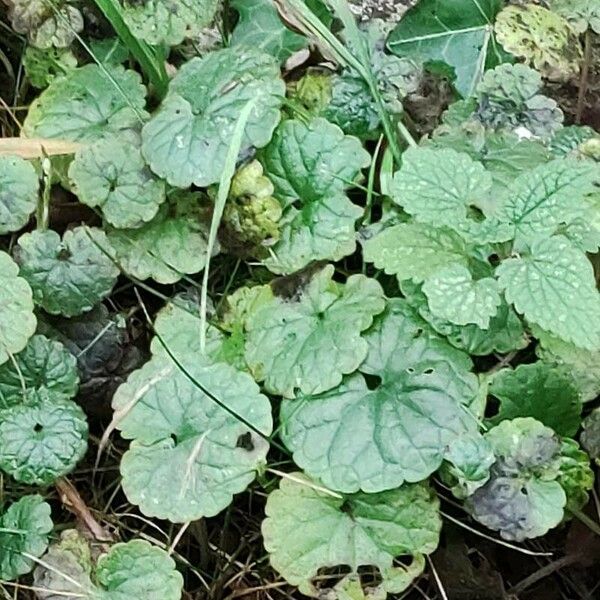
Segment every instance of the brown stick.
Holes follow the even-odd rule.
[[[575,123],[580,124],[582,119],[584,107],[585,99],[588,89],[589,73],[591,57],[591,35],[589,29],[585,31],[584,42],[584,57],[581,69],[580,83],[579,88],[577,105],[575,117]]]
[[[72,483],[65,478],[61,478],[56,481],[55,485],[62,503],[68,510],[74,514],[77,518],[89,532],[95,540],[102,542],[109,542],[113,541],[112,536],[98,523]]]

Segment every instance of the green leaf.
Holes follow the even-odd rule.
[[[571,246],[564,237],[556,236],[548,239],[539,239],[532,244],[530,255],[504,260],[496,270],[500,285],[505,291],[507,300],[515,305],[516,310],[528,320],[566,341],[588,350],[600,350],[600,297],[597,290],[592,266],[585,255]]]
[[[425,329],[403,300],[390,301],[386,312],[365,336],[370,350],[360,369],[368,378],[355,373],[336,388],[322,395],[302,397],[293,401],[284,401],[281,408],[282,436],[287,447],[293,451],[296,464],[331,488],[346,492],[376,492],[397,487],[405,481],[414,482],[424,480],[441,465],[448,444],[463,433],[477,429],[477,422],[468,407],[477,395],[477,380],[470,372],[471,364],[468,357]]]
[[[56,4],[49,4],[44,0],[11,0],[9,16],[10,16],[13,29],[18,33],[27,34],[32,45],[42,49],[48,49],[52,47],[63,48],[69,47],[84,27],[84,22],[81,12],[74,6],[75,2],[67,2],[63,0]]]
[[[145,515],[177,522],[185,522],[216,515],[230,504],[234,494],[242,492],[254,479],[256,470],[265,460],[269,445],[267,439],[272,429],[271,407],[267,398],[259,393],[259,389],[250,376],[224,364],[190,367],[188,373],[213,395],[208,395],[170,361],[156,356],[120,386],[112,400],[122,437],[133,440],[121,463],[122,486],[129,501],[138,506]]]
[[[489,392],[500,401],[498,414],[493,417],[492,423],[497,424],[504,420],[520,417],[532,417],[564,436],[572,436],[578,431],[581,421],[581,402],[579,390],[573,377],[564,369],[556,368],[542,361],[530,364],[520,365],[515,369],[504,369],[498,372],[494,378]]]
[[[245,129],[241,155],[253,148],[261,148],[269,142],[280,117],[279,109],[285,92],[285,85],[280,76],[279,67],[274,58],[256,49],[235,47],[209,53],[203,58],[194,58],[183,65],[169,85],[169,93],[159,109],[142,130],[143,153],[153,171],[174,186],[185,188],[192,184],[202,187],[218,182],[223,168],[232,133],[242,108],[249,101],[254,100],[254,106]]]
[[[422,0],[405,14],[388,39],[388,45],[395,54],[433,63],[444,62],[454,69],[456,77],[455,86],[465,98],[472,94],[483,73],[487,61],[498,62],[499,58],[492,35],[494,18],[502,6],[502,2],[498,0],[456,0],[452,2],[441,0]]]
[[[518,57],[523,58],[544,76],[551,79],[567,80],[578,73],[582,52],[577,36],[564,18],[539,5],[529,4],[523,6],[507,6],[498,14],[495,25],[496,37],[506,51]]]
[[[263,381],[265,389],[271,393],[293,398],[297,390],[305,394],[319,393],[330,389],[340,384],[343,375],[354,372],[367,354],[367,344],[359,334],[371,326],[374,316],[384,310],[385,302],[381,286],[374,280],[361,275],[352,275],[344,285],[333,281],[334,267],[329,265],[314,275],[306,285],[294,290],[291,295],[275,295],[270,302],[262,304],[246,321],[246,360],[256,380]]]
[[[600,351],[590,352],[558,338],[536,327],[533,331],[534,335],[540,340],[536,350],[538,357],[549,364],[562,367],[571,374],[580,391],[583,403],[593,400],[600,394]]]
[[[370,157],[356,138],[344,135],[341,129],[321,118],[315,118],[307,124],[296,120],[287,120],[278,128],[272,141],[260,156],[266,173],[275,187],[275,196],[284,207],[284,215],[280,223],[281,235],[279,242],[272,248],[274,256],[263,263],[274,273],[290,273],[302,268],[314,260],[338,260],[354,252],[356,245],[354,224],[363,211],[351,202],[345,194],[345,190],[353,185],[361,170],[369,165]]]
[[[48,542],[48,536],[53,528],[50,506],[38,495],[29,495],[22,497],[10,506],[0,517],[0,547],[2,551],[0,555],[0,579],[10,581],[28,573],[34,568],[34,560],[25,556],[25,554],[38,558],[45,552]]]
[[[514,227],[514,236],[519,240],[531,238],[538,235],[552,235],[562,223],[569,223],[578,217],[584,216],[586,210],[585,197],[596,189],[596,184],[600,177],[600,167],[593,163],[561,158],[553,160],[519,176],[505,192],[503,204],[498,213],[498,218]]]
[[[457,325],[474,324],[485,330],[489,327],[490,319],[495,316],[502,301],[498,291],[496,280],[488,277],[474,281],[468,268],[460,264],[449,266],[428,277],[423,285],[422,289],[427,297],[430,310],[434,315]]]
[[[401,290],[408,302],[429,325],[439,334],[446,337],[452,345],[473,355],[484,356],[495,352],[506,353],[524,348],[529,342],[522,323],[515,311],[503,299],[495,316],[491,318],[487,329],[483,329],[474,324],[463,326],[458,326],[437,317],[431,313],[426,296],[419,287],[406,280],[401,285]]]
[[[505,128],[513,131],[523,127],[532,135],[549,139],[556,130],[561,128],[564,116],[556,101],[539,93],[543,85],[541,75],[523,64],[502,64],[492,70],[486,72],[477,89],[479,104],[476,116],[483,124],[494,129]]]
[[[147,541],[137,539],[113,545],[106,553],[100,556],[96,565],[92,565],[92,557],[88,543],[76,530],[66,530],[61,535],[61,541],[51,546],[34,573],[34,583],[38,590],[37,594],[40,600],[76,600],[84,594],[85,598],[103,600],[128,600],[134,598],[158,598],[166,600],[180,600],[182,594],[183,578],[176,568],[174,560],[162,549],[152,545]]]
[[[141,83],[141,78],[136,72],[118,67],[107,68],[96,65],[88,65],[72,70],[63,77],[57,78],[31,104],[21,132],[24,137],[37,137],[66,139],[72,141],[90,142],[100,139],[106,134],[134,128],[140,125],[146,114],[144,110],[146,90]]]
[[[70,49],[39,49],[32,46],[28,46],[23,54],[22,63],[28,79],[33,86],[42,89],[47,87],[54,79],[75,69],[78,64],[77,58]]]
[[[152,45],[177,45],[185,39],[197,36],[203,28],[209,25],[215,16],[218,5],[218,0],[151,0],[147,2],[138,2],[134,0],[122,0],[122,17],[134,36],[143,40]]]
[[[600,33],[600,3],[596,0],[551,0],[550,5],[550,9],[565,18],[576,32],[583,33],[588,29],[592,29],[595,33]]]
[[[580,449],[579,445],[576,441],[569,439],[564,439],[561,446],[560,471],[558,480],[566,494],[567,498],[567,509],[574,511],[579,511],[588,504],[589,498],[589,492],[594,488],[594,473],[590,465],[590,459],[588,455]]]
[[[402,168],[395,174],[391,189],[392,199],[420,223],[441,227],[450,227],[469,239],[475,235],[496,237],[498,233],[491,222],[480,222],[470,217],[472,206],[484,211],[492,183],[491,176],[480,163],[474,161],[469,155],[449,149],[436,149],[419,147],[408,149],[403,155]]]
[[[155,216],[166,197],[164,182],[155,178],[146,166],[139,147],[134,140],[123,137],[108,137],[78,151],[69,169],[69,176],[75,193],[81,202],[91,207],[99,207],[105,219],[112,225],[119,228],[136,228],[151,220]]]
[[[161,600],[179,600],[182,594],[183,578],[176,568],[174,560],[163,550],[144,540],[133,540],[126,543],[114,544],[108,553],[100,557],[97,564],[96,575],[98,584],[103,587],[105,591],[102,597],[108,600],[128,600],[134,598],[161,598]]]
[[[399,593],[411,582],[403,577],[406,567],[396,566],[394,559],[402,555],[412,555],[417,562],[424,562],[421,555],[433,552],[438,544],[441,522],[439,514],[439,502],[432,489],[425,484],[407,485],[397,489],[377,494],[357,494],[345,497],[332,497],[298,472],[282,480],[279,488],[269,495],[265,511],[267,516],[262,525],[265,546],[270,555],[271,565],[292,585],[297,585],[302,593],[315,597],[319,594],[312,581],[317,575],[320,568],[349,567],[352,573],[357,573],[360,567],[377,567],[382,578],[381,592]],[[403,585],[397,585],[398,578]]]
[[[0,235],[18,231],[26,225],[30,216],[34,212],[37,205],[39,186],[38,177],[32,164],[17,156],[0,156]]]
[[[582,446],[589,453],[590,457],[596,460],[600,459],[600,408],[596,408],[587,416],[583,422],[583,430],[580,437]]]
[[[418,283],[423,281],[441,269],[457,265],[466,265],[468,262],[466,245],[462,238],[451,230],[443,228],[435,228],[415,223],[401,223],[385,229],[363,243],[364,259],[368,262],[372,262],[379,269],[383,269],[389,275],[396,275],[399,281],[409,279]]]
[[[0,366],[0,410],[20,403],[29,391],[39,392],[46,391],[54,398],[70,399],[76,395],[78,389],[79,379],[76,359],[60,342],[51,340],[42,335],[34,335],[28,342],[24,350],[14,356],[14,361],[9,361]]]
[[[492,467],[490,480],[470,497],[468,505],[474,518],[492,530],[498,531],[504,539],[520,541],[541,536],[561,522],[567,500],[565,492],[557,480],[559,475],[561,444],[559,439],[553,431],[532,418],[518,418],[510,421],[504,421],[485,434],[485,438],[492,445],[497,461]]]
[[[69,473],[83,457],[87,449],[88,426],[85,414],[77,404],[46,391],[31,394],[21,403],[0,411],[0,469],[9,474],[18,481],[32,485],[50,485],[59,477]]]
[[[153,220],[137,229],[125,230],[107,227],[107,233],[110,243],[115,250],[119,264],[126,273],[142,280],[152,278],[162,284],[176,283],[186,274],[194,274],[199,272],[205,267],[209,223],[208,204],[199,193],[181,191],[173,195],[168,202],[162,205]]]
[[[103,231],[99,229],[79,226],[65,232],[62,238],[54,231],[49,230],[43,231],[39,230],[23,234],[19,239],[14,252],[16,261],[20,268],[20,275],[32,286],[34,301],[51,314],[61,314],[67,316],[75,316],[92,309],[94,305],[110,294],[120,272],[111,259],[114,254]]]
[[[455,439],[449,444],[440,473],[443,479],[448,482],[455,497],[462,499],[472,495],[475,491],[483,486],[489,480],[491,467],[495,461],[492,446],[485,438],[478,433],[468,433]]]
[[[8,254],[0,251],[0,365],[8,361],[11,355],[21,351],[26,345],[28,340],[35,333],[37,321],[33,311],[34,307],[31,288],[25,279],[18,276],[19,271],[18,267]]]
[[[284,62],[297,51],[307,46],[308,41],[305,37],[288,29],[283,23],[272,0],[235,0],[230,4],[239,14],[239,20],[231,35],[230,42],[232,46],[240,45],[259,49],[277,58],[280,62]]]

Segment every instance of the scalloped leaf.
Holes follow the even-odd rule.
[[[177,45],[185,39],[197,36],[203,28],[211,24],[216,14],[219,3],[218,0],[152,0],[141,2],[134,0],[122,0],[121,15],[134,36],[152,45]]]
[[[138,73],[117,66],[109,67],[91,64],[70,71],[63,77],[56,78],[32,103],[23,125],[22,133],[24,137],[58,138],[72,141],[89,142],[98,140],[107,134],[138,127],[147,116],[144,110],[146,90]]]
[[[504,421],[486,433],[485,438],[492,446],[497,460],[491,470],[490,480],[470,497],[468,505],[474,518],[489,528],[499,532],[504,539],[520,541],[544,535],[550,529],[558,525],[563,518],[567,497],[559,481],[561,458],[561,443],[557,435],[549,428],[532,418],[518,418]]]
[[[497,424],[504,420],[520,417],[532,417],[564,436],[573,436],[577,431],[581,423],[581,395],[574,379],[565,369],[557,368],[543,362],[519,365],[516,369],[502,369],[495,376],[488,392],[500,401],[498,414],[491,419],[492,423]]]
[[[10,581],[28,573],[32,570],[35,564],[34,560],[25,556],[25,553],[36,558],[40,558],[47,548],[49,534],[53,528],[50,506],[38,495],[29,495],[22,497],[10,506],[0,517],[0,547],[2,551],[0,555],[0,579]]]
[[[216,515],[231,503],[233,495],[242,492],[255,478],[257,468],[265,461],[269,446],[267,439],[272,430],[271,405],[250,376],[222,363],[210,366],[190,365],[188,371],[194,382],[171,362],[162,357],[155,357],[120,386],[113,399],[113,406],[121,435],[133,441],[121,462],[122,485],[127,498],[146,515],[176,522],[185,522]],[[211,393],[211,397],[200,388],[198,383]]]
[[[0,409],[4,409],[21,402],[26,395],[31,391],[37,392],[46,391],[54,398],[70,399],[76,395],[78,389],[79,379],[76,359],[60,342],[51,340],[42,335],[34,335],[28,342],[24,350],[14,356],[14,361],[9,361],[0,367]]]
[[[470,371],[472,365],[467,355],[455,349],[426,329],[403,300],[389,301],[388,309],[365,336],[370,350],[360,369],[367,377],[357,373],[345,380],[339,387],[317,396],[305,396],[293,401],[284,401],[281,408],[282,436],[287,447],[293,451],[296,464],[331,488],[345,492],[376,492],[397,487],[405,481],[416,482],[425,479],[441,465],[448,444],[458,436],[477,429],[477,421],[468,409],[478,392],[477,379]]]
[[[39,49],[32,46],[28,46],[23,55],[22,64],[27,77],[32,86],[42,89],[47,87],[54,79],[67,73],[78,67],[78,59],[70,49]]]
[[[34,306],[31,288],[25,279],[19,276],[19,267],[6,252],[0,251],[0,365],[8,361],[11,355],[20,352],[26,346],[27,342],[36,330],[37,321],[34,312]]]
[[[583,430],[580,437],[582,445],[592,458],[598,462],[600,458],[600,408],[596,408],[587,416],[583,422]]]
[[[256,49],[235,47],[212,52],[201,58],[194,58],[183,65],[169,84],[169,92],[159,109],[142,130],[142,151],[152,170],[175,187],[186,188],[193,184],[199,187],[205,187],[218,182],[222,173],[232,133],[242,109],[250,100],[255,102],[245,128],[240,154],[244,155],[252,148],[260,148],[268,144],[280,119],[280,106],[285,93],[285,84],[281,78],[278,64],[274,58]]]
[[[302,593],[316,598],[318,592],[312,581],[321,569],[343,566],[350,568],[352,573],[358,574],[359,566],[377,567],[382,578],[380,593],[401,593],[424,567],[423,555],[433,552],[438,544],[441,525],[439,502],[432,489],[425,484],[407,485],[397,489],[377,494],[357,494],[345,497],[335,496],[318,487],[299,472],[281,480],[280,487],[269,495],[265,511],[267,516],[262,525],[265,546],[270,555],[271,564],[290,584],[297,585]],[[395,563],[394,559],[402,555],[412,555],[415,561],[408,568]]]
[[[134,141],[121,137],[107,137],[79,150],[69,168],[68,174],[75,193],[81,202],[91,207],[99,207],[105,219],[112,225],[119,228],[138,228],[153,218],[166,198],[165,183],[154,176],[146,165],[138,145]]]
[[[514,304],[517,311],[524,315],[526,319],[564,340],[584,349],[593,350],[600,350],[600,296],[597,289],[592,266],[584,254],[574,248],[563,236],[557,236],[547,239],[539,239],[532,244],[530,255],[508,259],[502,262],[496,271],[500,287],[504,289],[508,301]]]
[[[199,272],[205,267],[209,225],[209,206],[205,199],[198,193],[182,191],[172,195],[168,202],[160,207],[157,215],[148,223],[136,229],[118,229],[107,227],[108,240],[115,250],[118,262],[125,272],[141,280],[151,278],[162,284],[176,283],[186,274],[194,274]],[[219,248],[216,244],[214,252],[218,254]]]
[[[20,268],[20,275],[32,286],[34,301],[51,314],[61,314],[65,316],[75,316],[92,309],[97,303],[110,294],[119,274],[119,270],[113,262],[114,253],[102,229],[79,226],[65,232],[62,238],[55,231],[49,230],[43,231],[39,230],[24,234],[19,239],[14,251],[16,261]]]
[[[550,9],[565,18],[576,32],[583,33],[588,29],[592,29],[595,33],[600,33],[600,2],[597,0],[550,0]]]
[[[384,310],[385,302],[382,289],[378,282],[361,275],[352,275],[344,285],[332,281],[335,267],[328,265],[313,276],[307,284],[294,290],[292,296],[275,295],[271,300],[260,305],[246,321],[246,337],[245,358],[256,380],[263,381],[265,389],[271,393],[293,398],[297,390],[305,394],[320,393],[339,385],[343,376],[356,370],[367,354],[367,345],[360,333],[370,327],[374,316]]]
[[[83,457],[87,449],[88,426],[85,414],[77,404],[48,392],[44,391],[29,394],[20,404],[16,404],[0,412],[0,468],[18,481],[33,485],[50,485],[59,477],[69,473]]]
[[[0,156],[0,235],[18,231],[26,225],[31,215],[35,211],[38,199],[39,183],[37,174],[31,164],[18,156]]]
[[[321,118],[316,118],[306,123],[296,120],[287,120],[276,130],[273,140],[260,155],[267,175],[275,187],[275,197],[283,204],[284,212],[280,225],[281,233],[279,242],[272,248],[273,257],[263,262],[274,273],[291,273],[304,267],[314,260],[338,260],[354,252],[356,246],[355,221],[362,215],[362,209],[352,203],[345,194],[345,190],[351,187],[363,168],[370,164],[370,157],[357,138],[344,135],[340,128]]]
[[[502,301],[498,289],[496,280],[488,277],[474,280],[468,268],[462,265],[451,265],[435,273],[424,282],[422,289],[428,300],[429,308],[433,315],[457,325],[463,325],[474,324],[485,330],[489,327],[490,319],[495,316]]]

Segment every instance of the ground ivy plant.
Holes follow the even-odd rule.
[[[375,23],[360,29],[344,2],[169,0],[95,2],[120,39],[88,40],[96,61],[84,60],[75,45],[89,15],[76,2],[60,0],[50,13],[43,2],[10,1],[13,29],[28,38],[24,73],[39,91],[29,106],[19,135],[43,140],[37,156],[0,155],[0,468],[12,491],[0,497],[0,580],[10,581],[31,573],[38,598],[181,599],[186,561],[143,539],[127,539],[97,548],[76,531],[52,524],[53,495],[19,494],[25,484],[44,492],[83,463],[89,446],[116,444],[123,501],[142,519],[182,524],[181,536],[192,522],[218,516],[249,489],[259,501],[264,545],[274,570],[307,597],[376,600],[405,591],[424,571],[441,538],[443,502],[463,509],[470,525],[514,543],[538,537],[581,515],[595,481],[590,459],[600,460],[600,298],[596,275],[600,245],[600,135],[589,127],[565,125],[568,117],[548,93],[547,81],[565,81],[579,71],[588,31],[598,31],[600,11],[593,2],[509,3],[498,0],[419,0],[394,28]],[[135,314],[143,349],[102,406],[113,418],[97,417],[88,400],[93,359],[106,368],[103,336]],[[428,77],[444,76],[453,101],[420,139],[406,110]],[[216,17],[228,33],[208,51],[194,44]],[[67,156],[50,156],[44,143],[72,142]],[[94,333],[78,346],[70,337],[87,322]],[[155,85],[167,58],[171,78]]]

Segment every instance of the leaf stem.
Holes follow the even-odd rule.
[[[569,509],[569,512],[596,535],[600,536],[600,524],[599,524],[587,515],[581,511],[576,509]]]
[[[584,42],[584,55],[581,67],[581,72],[580,81],[575,119],[575,124],[580,124],[582,119],[586,95],[587,95],[589,76],[589,71],[591,59],[591,36],[589,28],[585,31]]]

